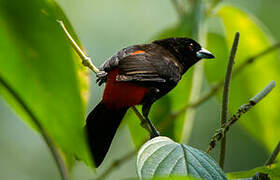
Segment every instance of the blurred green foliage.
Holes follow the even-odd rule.
[[[51,1],[31,1],[28,5],[22,1],[3,1],[1,3],[1,30],[0,34],[1,42],[0,46],[3,51],[0,55],[0,75],[7,83],[19,96],[37,119],[43,128],[49,135],[57,146],[63,151],[85,161],[90,165],[90,157],[87,149],[87,145],[83,128],[83,123],[85,108],[85,104],[82,100],[82,91],[81,82],[85,82],[85,76],[78,76],[78,71],[82,70],[78,63],[79,59],[74,56],[62,31],[56,21],[56,19],[64,19],[68,22],[60,12],[59,7]],[[34,126],[34,125],[22,110],[20,106],[15,102],[5,88],[1,86],[1,93],[22,116],[26,120]]]
[[[248,178],[252,177],[257,173],[263,173],[268,174],[268,177],[272,180],[276,180],[280,179],[280,165],[279,163],[268,166],[258,167],[248,171],[244,171],[238,172],[228,173],[227,176],[230,179],[235,179]]]
[[[63,19],[74,38],[78,39],[69,22],[62,11],[52,0],[33,0],[29,2],[0,0],[0,45],[1,49],[0,58],[0,75],[21,97],[60,149],[66,154],[68,159],[72,155],[90,163],[83,127],[86,112],[85,103],[88,98],[87,74],[81,66],[79,58],[74,54],[61,29],[55,19]],[[193,16],[176,20],[176,15],[169,1],[162,1],[161,6],[155,1],[86,1],[67,1],[59,0],[75,27],[76,31],[80,32],[82,41],[87,48],[99,61],[93,63],[98,64],[118,50],[126,46],[137,43],[143,43],[150,39],[155,39],[173,36],[192,36],[195,23]],[[274,42],[273,37],[267,28],[257,18],[266,21],[276,37],[280,38],[275,32],[280,27],[268,21],[272,19],[277,20],[277,16],[268,19],[264,14],[271,11],[274,2],[259,0],[252,6],[243,1],[231,1],[231,5],[217,7],[202,24],[198,40],[206,39],[206,43],[209,50],[216,55],[216,61],[206,62],[202,93],[206,92],[214,84],[224,78],[228,56],[234,33],[238,30],[241,34],[240,45],[238,49],[235,68],[243,61],[267,48]],[[186,112],[175,118],[169,115],[187,106],[191,90],[193,69],[186,73],[176,88],[152,106],[151,118],[162,133],[177,141],[183,141],[184,126],[193,126],[186,120]],[[279,55],[275,52],[261,58],[234,78],[231,88],[230,103],[230,109],[233,113],[241,105],[263,88],[271,80],[275,80],[279,85]],[[254,137],[256,142],[264,144],[270,152],[279,140],[279,88],[274,91],[251,111],[240,120],[240,124]],[[212,101],[204,110],[198,109],[199,115],[205,121],[198,129],[188,128],[189,134],[204,134],[206,129],[211,134],[210,128],[205,124],[212,123],[213,130],[218,121],[218,104]],[[129,111],[123,122],[122,127],[128,124],[132,141],[137,149],[148,139],[148,133],[139,125],[139,121],[133,112]],[[124,154],[133,147],[127,136],[127,132],[122,128],[117,134],[102,171],[117,157]],[[6,90],[0,84],[0,94],[23,119],[35,128],[34,125]],[[73,170],[74,179],[85,179],[93,176],[90,170],[78,163]],[[91,108],[99,101],[102,89],[92,84],[89,106]],[[129,163],[120,176],[113,175],[108,178],[121,177],[135,175],[135,167]],[[12,113],[5,114],[5,109],[0,114],[2,124],[2,118],[13,119]],[[235,5],[250,8],[253,13],[238,9]],[[230,169],[243,167],[238,163],[234,165],[229,161]],[[8,127],[13,130],[5,134],[11,133],[18,139],[14,128]],[[212,118],[208,114],[212,113],[209,109],[214,109],[215,114]],[[7,179],[3,161],[3,174],[3,178]],[[202,1],[207,8],[211,1]],[[4,148],[7,143],[4,138],[1,142]],[[37,174],[28,172],[25,179],[30,179],[29,174]],[[199,138],[208,141],[210,136]],[[250,150],[244,149],[244,153],[250,154]],[[238,159],[236,154],[229,159]],[[252,163],[248,169],[258,165]],[[245,161],[253,161],[254,157],[249,158]],[[13,167],[15,163],[10,162],[9,167]],[[12,150],[16,148],[21,146],[13,145]],[[239,148],[243,148],[242,144],[238,144]],[[280,13],[274,9],[275,14]]]

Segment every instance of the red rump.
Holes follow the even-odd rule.
[[[140,104],[146,94],[149,90],[150,89],[138,86],[137,86],[131,83],[125,82],[118,82],[116,81],[116,77],[119,73],[119,69],[116,69],[111,71],[108,75],[102,101],[106,104],[108,108],[115,108],[117,109],[125,107],[129,107],[135,105]]]

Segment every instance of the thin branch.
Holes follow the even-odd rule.
[[[249,65],[254,63],[256,60],[279,48],[280,48],[280,42],[277,42],[277,43],[271,46],[257,54],[251,57],[246,60],[241,64],[239,66],[233,73],[233,76],[240,73],[243,69]]]
[[[59,20],[56,21],[60,24],[60,25],[64,31],[67,36],[67,37],[70,42],[72,46],[76,52],[80,57],[82,60],[82,64],[90,69],[96,74],[99,72],[99,69],[93,65],[91,59],[78,45],[72,37],[67,29],[64,24],[63,21]]]
[[[275,81],[271,81],[262,91],[258,93],[255,97],[251,98],[247,104],[243,104],[234,115],[232,115],[230,119],[218,130],[216,132],[212,138],[211,138],[208,149],[207,148],[207,153],[210,153],[213,148],[215,148],[216,143],[224,137],[225,137],[226,132],[228,132],[230,128],[241,116],[247,112],[253,107],[261,100],[265,97],[272,91],[275,86]],[[280,147],[280,143],[279,143],[276,149],[276,156],[277,154],[277,150],[279,153]],[[274,155],[273,158],[270,159],[274,160],[275,159]]]
[[[269,165],[273,164],[276,158],[280,151],[280,140],[277,145],[268,159],[265,163],[266,166]]]
[[[102,180],[106,178],[104,177],[107,177],[114,169],[118,167],[122,164],[126,162],[133,157],[136,153],[136,151],[132,151],[130,152],[121,158],[113,162],[101,175],[96,178],[96,180]]]
[[[227,68],[224,84],[223,94],[222,105],[221,118],[220,122],[220,126],[223,127],[226,122],[228,113],[228,104],[230,85],[231,79],[234,62],[235,56],[237,51],[239,39],[239,37],[240,35],[238,31],[235,35],[235,38],[232,46],[231,53],[229,60],[229,62]],[[219,156],[219,164],[222,169],[224,168],[224,164],[226,149],[226,137],[224,134],[224,136],[221,140],[221,144]]]
[[[40,131],[43,138],[52,154],[53,157],[58,167],[60,173],[63,180],[70,180],[70,176],[66,165],[60,153],[56,147],[54,143],[42,126],[37,118],[29,108],[22,98],[16,92],[5,80],[0,77],[0,85],[1,83],[13,97],[22,107],[23,109],[28,115],[29,116]]]
[[[100,71],[92,62],[90,57],[81,49],[72,37],[67,29],[64,24],[63,21],[59,20],[56,21],[60,24],[60,25],[64,31],[73,48],[80,57],[82,61],[82,64],[87,67],[91,70],[96,74],[98,74]],[[145,119],[137,109],[133,106],[132,107],[132,108],[135,113],[139,118],[141,122],[141,126],[147,130],[150,134],[152,136],[154,136],[154,132],[151,130],[153,129],[157,130],[156,129],[150,122]]]
[[[131,107],[134,112],[138,118],[139,118],[141,123],[140,124],[142,127],[148,131],[151,137],[159,136],[159,132],[156,129],[153,124],[152,124],[144,118],[140,112],[139,112],[135,106],[133,106]]]

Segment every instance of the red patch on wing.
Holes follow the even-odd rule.
[[[142,50],[138,50],[134,52],[129,55],[143,54],[146,52]]]
[[[140,104],[146,94],[148,93],[149,89],[144,87],[137,86],[131,83],[125,82],[120,82],[116,81],[116,77],[119,73],[119,69],[116,69],[111,71],[108,75],[106,84],[105,89],[103,95],[103,101],[108,107],[109,108],[114,108],[118,109],[124,107],[129,107],[135,105]]]

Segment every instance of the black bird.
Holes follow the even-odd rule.
[[[106,81],[106,84],[102,100],[91,112],[87,117],[86,124],[90,149],[97,167],[101,164],[108,150],[119,125],[128,108],[135,105],[142,104],[142,112],[144,117],[150,122],[148,118],[149,111],[153,103],[174,88],[180,80],[182,75],[194,64],[203,58],[215,58],[210,52],[203,48],[194,40],[187,38],[167,38],[169,39],[156,40],[149,44],[134,45],[123,49],[109,59],[101,66],[97,81],[100,85]],[[159,133],[152,127],[155,137]]]

